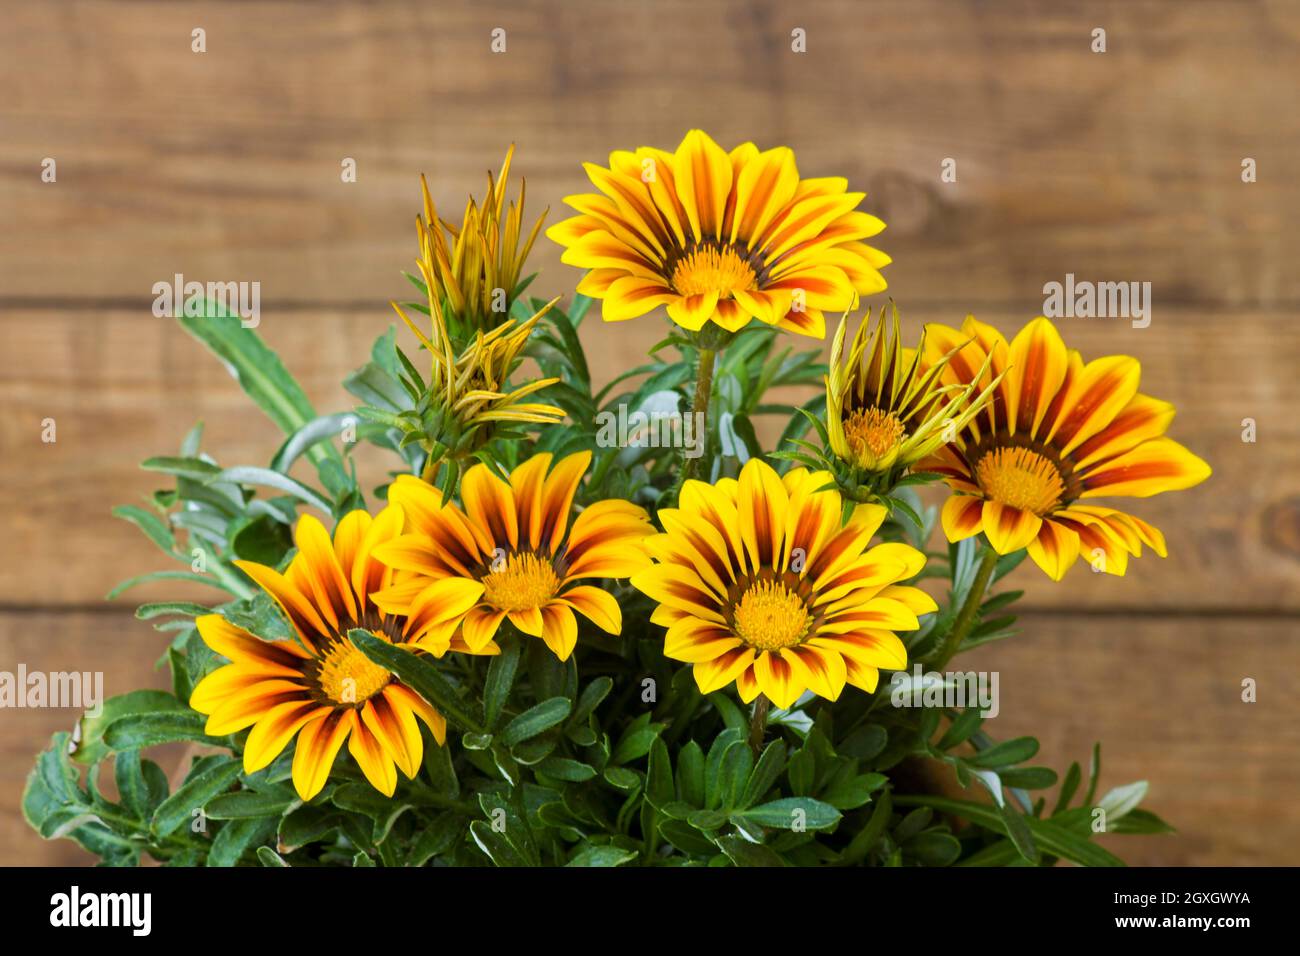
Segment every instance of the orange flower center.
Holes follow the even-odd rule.
[[[733,625],[736,635],[749,646],[763,650],[774,650],[799,644],[807,634],[809,627],[809,614],[807,605],[799,596],[781,583],[773,581],[758,581],[745,591],[733,612]]]
[[[1060,471],[1052,461],[1031,449],[1019,447],[993,449],[981,458],[975,470],[979,485],[989,499],[1042,516],[1048,513],[1060,503],[1065,487]]]
[[[542,607],[553,597],[561,583],[551,562],[544,560],[533,554],[511,554],[507,559],[495,562],[490,573],[482,579],[485,601],[500,610],[519,611]]]
[[[680,260],[673,271],[672,282],[674,290],[684,296],[717,292],[721,299],[731,298],[735,291],[746,291],[755,287],[756,275],[750,265],[731,247],[704,246],[693,251]]]
[[[392,679],[391,673],[368,658],[348,640],[344,639],[328,648],[321,662],[317,678],[321,692],[335,703],[342,705],[353,705],[362,703],[380,692]],[[378,636],[387,639],[382,633],[372,631]]]
[[[853,457],[853,463],[867,469],[878,467],[886,456],[897,449],[906,436],[905,426],[894,412],[873,407],[856,409],[844,420],[844,433]]]

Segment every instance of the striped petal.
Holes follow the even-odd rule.
[[[1080,497],[1116,496],[1146,497],[1167,491],[1184,489],[1197,485],[1211,475],[1211,469],[1207,463],[1173,440],[1165,438],[1158,438],[1146,442],[1119,456],[1097,465],[1082,476],[1085,489]]]
[[[1049,518],[1042,522],[1038,535],[1027,546],[1028,555],[1052,580],[1059,581],[1079,557],[1080,540],[1077,533],[1065,525]]]
[[[1000,554],[1009,554],[1026,547],[1037,535],[1043,520],[1034,513],[993,501],[984,501],[982,508],[982,526],[990,545]]]
[[[721,237],[721,229],[732,182],[733,170],[727,154],[703,130],[690,130],[679,146],[674,157],[673,167],[678,198],[690,224],[693,236],[697,242],[708,238],[717,239]]]
[[[336,712],[318,720],[308,722],[299,733],[292,765],[292,777],[295,789],[302,800],[307,803],[324,787],[337,754],[350,731],[350,725],[341,712]]]

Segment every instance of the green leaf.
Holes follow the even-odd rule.
[[[1107,820],[1107,828],[1109,832],[1115,833],[1138,834],[1156,834],[1176,832],[1176,829],[1152,812],[1139,808],[1134,808],[1117,820]]]
[[[301,802],[294,792],[261,792],[250,790],[243,790],[235,792],[223,794],[213,798],[204,809],[208,818],[224,820],[238,820],[271,816],[278,817]]]
[[[351,629],[348,635],[355,646],[371,660],[396,674],[409,687],[421,695],[451,723],[463,731],[481,734],[486,733],[484,720],[475,703],[464,699],[429,659],[387,642],[362,629]]]
[[[287,473],[297,459],[303,454],[321,442],[340,437],[345,427],[358,424],[358,416],[353,412],[344,412],[316,417],[303,425],[291,434],[277,451],[271,462],[271,468],[276,471]]]
[[[236,557],[250,561],[277,568],[294,543],[288,525],[268,515],[262,515],[248,521],[234,534],[230,544]]]
[[[903,850],[924,866],[949,866],[958,859],[962,850],[961,843],[950,834],[931,831],[919,834],[903,845]]]
[[[253,817],[245,819],[238,819],[224,825],[217,834],[207,855],[206,864],[210,867],[232,867],[238,864],[245,853],[253,846],[273,838],[276,832],[277,819]],[[268,847],[259,847],[259,851]]]
[[[648,753],[653,742],[664,729],[663,723],[650,723],[650,714],[646,713],[637,718],[625,731],[615,748],[610,762],[617,764],[623,764],[644,756]]]
[[[281,817],[278,824],[277,844],[286,852],[292,852],[307,844],[322,840],[339,826],[340,816],[330,808],[307,805],[302,805]]]
[[[521,651],[520,640],[509,640],[503,642],[501,653],[492,657],[488,669],[483,695],[485,723],[489,731],[495,728],[512,688],[517,670]]]
[[[212,613],[211,609],[199,604],[187,602],[158,602],[139,606],[135,613],[136,619],[147,620],[162,616],[173,615],[180,615],[194,618]]]
[[[149,820],[157,806],[168,796],[168,781],[160,766],[153,761],[141,758],[139,751],[126,751],[116,755],[114,759],[115,780],[122,805],[132,816],[142,821]]]
[[[965,760],[973,766],[984,768],[998,768],[1020,763],[1035,756],[1039,748],[1038,740],[1026,736],[998,743]]]
[[[1086,866],[1124,866],[1123,862],[1102,848],[1052,822],[1029,817],[1020,816],[1030,833],[1034,844],[1041,850]],[[1006,819],[994,808],[972,802],[940,797],[907,795],[894,798],[899,805],[924,806],[977,823],[983,827],[1008,835]]]
[[[716,844],[734,865],[741,867],[781,867],[787,864],[771,847],[753,843],[739,836],[727,836],[716,839]]]
[[[339,808],[367,816],[372,822],[372,832],[370,838],[376,845],[386,840],[394,825],[402,814],[412,809],[411,805],[396,798],[386,797],[367,783],[349,782],[333,790],[330,799]]]
[[[273,470],[248,466],[236,466],[222,471],[210,481],[253,485],[270,487],[295,497],[328,515],[332,514],[332,507],[320,493],[288,476]]]
[[[966,741],[980,728],[983,718],[979,707],[971,707],[962,712],[952,723],[936,745],[939,750],[949,750]]]
[[[257,849],[256,854],[260,863],[264,867],[282,867],[286,868],[291,865],[282,857],[268,846],[262,846]]]
[[[839,810],[850,810],[863,806],[870,801],[872,793],[884,786],[889,781],[885,775],[878,773],[868,773],[860,775],[841,777],[819,795],[822,800]]]
[[[1060,789],[1057,801],[1051,815],[1055,816],[1065,810],[1069,805],[1081,782],[1081,768],[1077,762],[1072,762]]]
[[[220,359],[245,392],[287,436],[295,433],[317,416],[306,396],[273,351],[268,348],[253,329],[245,328],[238,317],[229,315],[215,302],[204,302],[203,315],[193,316],[188,308],[181,309],[178,319],[182,327],[211,350]],[[330,458],[340,460],[334,449],[316,446],[308,454],[317,462]]]
[[[205,483],[220,473],[220,467],[205,459],[194,457],[156,456],[147,459],[141,463],[141,469],[182,477],[190,478],[201,483]]]
[[[705,762],[703,753],[698,743],[692,739],[678,754],[676,779],[681,800],[695,807],[703,807],[705,800]]]
[[[112,508],[112,514],[116,517],[133,523],[163,551],[170,555],[175,555],[175,541],[169,525],[158,515],[136,506],[124,505]]]
[[[125,716],[155,713],[192,713],[187,705],[165,691],[145,689],[135,691],[109,698],[104,702],[98,715],[85,714],[78,724],[77,742],[72,752],[72,760],[82,764],[92,764],[107,756],[109,749],[103,739],[105,730],[115,721]]]
[[[575,726],[586,721],[613,688],[613,680],[606,676],[602,676],[593,680],[584,688],[575,705],[569,723]]]
[[[1020,814],[1012,807],[1001,801],[996,809],[1003,823],[1004,829],[1019,853],[1024,859],[1037,864],[1041,858],[1040,850],[1034,837],[1034,831],[1032,827],[1032,818]]]
[[[808,830],[826,830],[835,827],[841,818],[841,813],[828,803],[807,797],[793,797],[779,799],[732,815],[761,826],[785,829],[795,829],[800,826]]]
[[[594,778],[597,774],[596,770],[588,764],[570,758],[558,757],[548,757],[538,764],[536,769],[539,773],[568,782],[580,783]]]
[[[1025,767],[1021,768],[1007,768],[998,772],[1004,785],[1008,787],[1030,790],[1050,788],[1056,784],[1058,778],[1055,771],[1046,767]]]
[[[165,570],[146,573],[129,579],[118,584],[104,596],[106,601],[113,600],[129,589],[144,583],[159,580],[174,580],[201,584],[221,590],[235,597],[243,596],[231,586],[211,576],[190,572]]]
[[[842,855],[840,862],[844,865],[855,865],[862,862],[883,836],[892,816],[892,800],[890,791],[886,788],[878,799],[867,823],[855,836]]]
[[[568,717],[571,707],[570,701],[564,697],[552,697],[534,706],[510,721],[501,733],[502,743],[507,747],[511,747],[523,741],[531,739],[563,721]]]
[[[1084,806],[1092,806],[1100,776],[1101,768],[1101,755],[1100,742],[1094,744],[1089,774],[1089,785],[1085,796],[1082,802]]]
[[[415,867],[423,866],[433,858],[447,853],[454,847],[466,830],[466,822],[457,813],[448,812],[439,815],[433,822],[421,831],[410,851],[406,865]]]
[[[209,762],[196,772],[192,772],[186,781],[169,797],[160,804],[153,815],[151,829],[160,836],[168,835],[194,818],[195,812],[205,806],[207,802],[226,790],[238,778],[241,768],[239,759],[220,757]]]
[[[140,749],[167,743],[182,741],[200,742],[214,746],[225,746],[225,739],[208,736],[204,731],[206,720],[204,716],[187,709],[183,711],[131,714],[114,720],[103,734],[104,743],[111,749],[116,751]]]
[[[635,859],[638,854],[634,851],[610,845],[592,845],[588,844],[579,850],[565,865],[569,867],[615,867]]]
[[[738,806],[743,808],[752,806],[765,796],[776,784],[786,765],[786,744],[780,740],[773,740],[765,749],[749,777]]]
[[[1108,830],[1111,823],[1122,818],[1138,806],[1146,796],[1149,786],[1147,781],[1138,781],[1134,783],[1112,789],[1102,797],[1097,806],[1104,810],[1106,823]]]
[[[474,842],[496,867],[521,867],[527,865],[527,861],[502,835],[494,831],[488,823],[482,820],[475,820],[470,825],[470,833]]]

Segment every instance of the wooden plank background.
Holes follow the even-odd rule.
[[[1150,805],[1180,827],[1181,836],[1112,843],[1134,863],[1300,863],[1300,779],[1297,756],[1300,590],[1300,333],[1297,329],[1300,117],[1292,102],[1300,72],[1300,8],[1289,2],[763,2],[676,0],[245,3],[49,0],[8,7],[0,44],[0,542],[0,668],[103,670],[110,694],[161,680],[151,669],[163,637],[129,616],[135,600],[100,601],[117,579],[160,566],[152,546],[108,512],[155,487],[136,462],[171,450],[196,419],[207,422],[207,448],[224,463],[266,463],[279,440],[219,365],[173,324],[150,315],[151,285],[171,277],[261,282],[263,331],[322,412],[349,407],[339,382],[389,323],[388,297],[405,296],[419,172],[428,173],[438,203],[454,214],[513,139],[532,208],[560,218],[562,196],[587,189],[579,163],[647,143],[670,148],[694,125],[721,141],[793,146],[803,175],[843,175],[870,194],[863,206],[890,223],[879,244],[896,259],[885,273],[909,328],[974,313],[1009,332],[1040,312],[1045,281],[1151,281],[1152,325],[1142,330],[1118,320],[1062,320],[1063,335],[1087,356],[1123,351],[1142,360],[1144,390],[1178,404],[1174,435],[1212,462],[1216,475],[1194,491],[1136,503],[1135,510],[1167,531],[1170,558],[1143,557],[1123,580],[1077,570],[1056,586],[1023,569],[1016,583],[1028,589],[1022,637],[978,651],[978,665],[1002,671],[1000,734],[1037,733],[1046,762],[1061,769],[1103,740],[1108,783],[1150,779]],[[73,718],[68,711],[7,711],[0,715],[0,863],[81,862],[75,846],[42,843],[17,817],[17,799],[33,753]],[[663,331],[653,317],[612,330],[592,322],[583,337],[607,376],[633,362]],[[578,276],[544,240],[535,257],[541,293],[569,292]],[[1260,680],[1259,703],[1238,701],[1243,677]],[[1107,53],[1089,52],[1093,28],[1107,29]],[[41,443],[41,419],[58,421],[58,442]],[[807,54],[790,52],[791,29],[807,31]],[[357,160],[358,182],[340,182],[342,158]],[[1242,158],[1257,160],[1259,182],[1241,182]],[[957,183],[939,181],[943,159],[957,160]],[[193,28],[206,29],[207,53],[190,52]],[[58,182],[41,182],[43,158],[57,160]],[[490,32],[506,29],[506,53],[490,52]],[[1258,441],[1241,441],[1244,418],[1257,422]],[[363,472],[378,478],[384,463],[363,456]],[[139,600],[179,592],[140,589]]]

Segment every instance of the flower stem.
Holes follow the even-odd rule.
[[[962,642],[968,634],[974,623],[985,592],[990,582],[999,557],[998,553],[992,548],[986,546],[974,580],[963,604],[932,666],[937,670],[941,670],[959,650]]]
[[[697,440],[704,443],[700,449],[707,445],[708,426],[707,416],[712,390],[713,373],[717,355],[717,349],[700,348],[698,354],[697,376],[692,405],[692,415],[691,422],[693,427],[699,423],[696,436]],[[695,477],[703,455],[689,456],[690,448],[683,447],[682,464],[671,499],[675,502],[685,481]]]
[[[761,692],[755,701],[750,724],[749,744],[756,757],[760,754],[764,739],[768,713],[770,708],[770,700]]]

